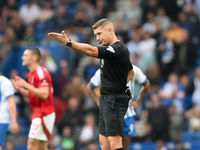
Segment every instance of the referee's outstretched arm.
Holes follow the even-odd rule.
[[[98,56],[98,48],[90,45],[89,44],[74,42],[76,41],[71,41],[67,36],[63,30],[62,33],[53,33],[55,32],[48,33],[49,36],[60,43],[66,46],[68,46],[76,51],[80,53],[88,56],[95,57],[97,58]],[[68,43],[70,42],[71,44],[69,45]]]

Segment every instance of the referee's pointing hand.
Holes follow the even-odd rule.
[[[53,32],[48,33],[48,36],[53,39],[64,45],[66,45],[69,41],[69,40],[66,34],[65,35],[65,31],[62,31],[62,35],[61,33],[57,33]]]

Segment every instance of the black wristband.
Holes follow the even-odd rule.
[[[72,44],[72,42],[70,38],[69,41],[67,44],[67,46],[71,46]]]

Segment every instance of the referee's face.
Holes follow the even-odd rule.
[[[94,34],[96,37],[96,39],[99,43],[100,44],[103,46],[107,46],[110,45],[110,37],[109,30],[106,28],[98,27],[98,28],[94,30]]]

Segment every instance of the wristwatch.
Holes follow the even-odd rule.
[[[71,46],[72,44],[72,42],[70,38],[68,43],[67,41],[67,46]]]

